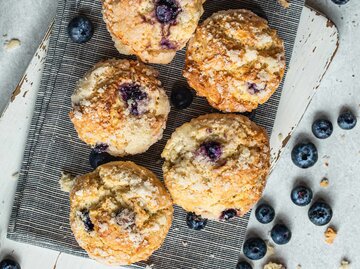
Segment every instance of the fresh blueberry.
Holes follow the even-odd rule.
[[[271,233],[271,237],[273,241],[277,244],[281,245],[285,244],[289,242],[291,238],[291,232],[285,225],[281,224],[277,224],[272,228]]]
[[[313,193],[311,189],[305,186],[296,186],[291,192],[291,199],[295,205],[301,206],[305,206],[309,204],[310,204],[311,201],[313,196]]]
[[[246,240],[243,247],[243,252],[246,257],[252,260],[258,260],[262,258],[266,255],[267,249],[267,247],[265,243],[262,239],[258,238],[251,238],[247,240]]]
[[[350,1],[348,0],[332,0],[332,2],[338,5],[343,5],[347,3],[348,2]]]
[[[89,232],[93,231],[94,229],[94,225],[91,220],[90,218],[89,211],[86,209],[85,209],[81,211],[79,216],[83,223],[86,231]]]
[[[331,208],[327,203],[317,201],[310,208],[308,212],[308,216],[311,222],[317,226],[321,226],[325,225],[329,223],[332,217],[333,213]]]
[[[320,139],[325,139],[331,136],[331,135],[333,131],[333,127],[332,123],[328,120],[324,119],[317,119],[312,125],[312,131],[315,136],[316,137]]]
[[[99,152],[95,149],[93,149],[90,153],[89,157],[89,161],[92,168],[96,169],[99,166],[106,163],[117,160],[116,159],[116,158],[105,152]]]
[[[11,259],[5,259],[0,262],[0,269],[21,269],[20,264],[15,261]]]
[[[316,148],[314,144],[309,142],[310,143],[301,143],[296,145],[293,149],[291,153],[291,157],[294,164],[299,167],[302,168],[308,168],[312,166],[317,162],[318,158],[318,153]]]
[[[224,211],[223,211],[220,217],[221,220],[225,220],[226,221],[231,219],[237,216],[237,210],[233,209],[228,209]]]
[[[252,269],[252,266],[246,261],[239,261],[237,264],[236,269]]]
[[[260,223],[265,224],[269,223],[274,220],[275,214],[275,210],[270,205],[266,204],[262,204],[258,206],[255,212],[255,216],[256,218]]]
[[[86,17],[81,15],[73,18],[68,25],[68,34],[72,41],[76,43],[84,43],[90,40],[93,35],[94,31],[94,28],[92,22]]]
[[[200,230],[204,229],[207,224],[207,219],[205,218],[201,218],[201,216],[199,216],[192,212],[188,212],[186,218],[186,222],[188,227],[195,230]]]
[[[177,0],[158,0],[156,3],[156,16],[159,22],[162,23],[170,23],[175,21],[177,16],[180,12],[181,10],[178,5],[176,1]]]
[[[147,97],[147,93],[141,90],[139,85],[135,84],[131,84],[125,83],[127,84],[123,84],[119,87],[120,93],[120,94],[124,102],[126,102],[126,103],[129,108],[132,115],[137,116],[140,114],[138,107],[139,106],[139,102],[146,99]]]
[[[354,128],[357,122],[357,120],[353,113],[351,111],[347,110],[347,111],[342,112],[339,116],[337,121],[340,128],[344,129],[345,130],[349,130]]]
[[[193,95],[190,89],[186,88],[175,88],[172,90],[171,97],[171,102],[175,108],[180,109],[184,109],[190,106],[193,100]]]
[[[216,161],[220,158],[222,153],[221,144],[217,142],[213,141],[207,141],[209,142],[205,142],[200,145],[200,153],[205,156],[209,158],[212,161]]]

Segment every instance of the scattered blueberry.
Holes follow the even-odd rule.
[[[201,216],[199,216],[192,212],[188,212],[186,218],[186,222],[188,227],[195,230],[200,230],[204,229],[207,224],[207,219],[205,218],[201,218]]]
[[[332,0],[332,2],[338,5],[343,5],[347,3],[348,2],[350,1],[348,0]]]
[[[225,220],[226,221],[233,218],[237,216],[237,210],[235,209],[228,209],[224,211],[223,211],[220,217],[221,220]]]
[[[313,193],[311,189],[305,186],[296,186],[291,192],[291,199],[295,205],[301,206],[305,206],[309,204],[310,204],[311,201],[313,196]]]
[[[308,168],[312,166],[317,162],[318,158],[318,153],[316,148],[314,144],[309,142],[310,143],[301,143],[296,145],[293,149],[291,153],[291,157],[294,164],[299,167],[302,168]]]
[[[311,222],[318,226],[322,226],[328,224],[330,221],[333,215],[331,207],[327,204],[323,202],[318,201],[313,204],[310,208],[308,212],[308,216]]]
[[[291,232],[285,225],[281,224],[277,224],[272,228],[271,233],[271,237],[273,241],[277,244],[281,245],[285,244],[289,242],[291,238]]]
[[[178,14],[180,13],[181,9],[178,5],[176,1],[177,0],[157,0],[156,5],[156,16],[159,22],[162,23],[170,23],[175,21]]]
[[[90,40],[93,35],[94,31],[94,28],[92,22],[86,17],[82,15],[73,18],[68,25],[68,34],[72,41],[76,43],[84,43]]]
[[[190,106],[193,100],[193,95],[190,89],[186,88],[175,88],[172,90],[171,97],[171,102],[175,108],[180,109],[184,109]]]
[[[252,269],[252,266],[246,261],[242,261],[238,262],[238,263],[236,267],[236,269]]]
[[[106,163],[117,160],[116,159],[116,158],[105,152],[99,152],[95,149],[93,149],[90,153],[89,157],[89,161],[92,168],[96,169],[99,166]]]
[[[207,141],[209,142],[205,142],[200,145],[200,153],[205,156],[209,158],[212,161],[216,161],[220,158],[222,153],[221,144],[217,142],[213,141]]]
[[[139,103],[139,101],[145,100],[147,97],[147,93],[143,91],[140,89],[140,85],[134,84],[129,84],[128,83],[121,85],[119,88],[121,96],[124,102],[126,102],[129,108],[132,115],[138,116],[140,113],[138,109]]]
[[[340,128],[344,129],[345,130],[349,130],[354,128],[357,122],[357,120],[353,113],[351,111],[347,110],[343,112],[339,115],[339,116],[337,121]]]
[[[85,209],[80,212],[80,217],[84,225],[86,231],[89,232],[93,231],[94,229],[94,225],[91,220],[90,218],[89,211],[86,209]]]
[[[0,269],[21,269],[20,264],[15,261],[11,259],[5,259],[0,262]]]
[[[324,119],[317,119],[312,125],[312,131],[315,136],[316,137],[320,139],[325,139],[331,136],[331,135],[333,131],[333,127],[332,123],[328,120]]]
[[[260,223],[265,224],[269,223],[274,220],[275,214],[275,210],[270,205],[266,204],[262,204],[258,206],[255,212],[255,216],[256,218]]]
[[[247,240],[246,240],[243,247],[243,252],[246,257],[252,260],[258,260],[262,258],[266,255],[267,249],[267,247],[265,243],[262,239],[258,238],[251,238]]]

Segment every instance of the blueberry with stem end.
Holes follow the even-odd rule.
[[[270,234],[272,239],[276,244],[281,245],[288,243],[290,241],[292,234],[291,232],[285,225],[281,224],[276,224],[272,229]]]
[[[328,120],[324,119],[319,119],[315,121],[314,122],[312,125],[312,131],[315,136],[316,137],[320,139],[325,139],[331,136],[331,135],[333,131],[333,127],[332,123]]]
[[[246,257],[252,260],[257,260],[261,259],[266,255],[267,249],[266,243],[261,239],[259,238],[251,238],[247,240],[246,240],[243,247],[243,252]]]
[[[296,186],[291,192],[291,199],[295,205],[301,206],[305,206],[309,204],[310,204],[311,201],[313,196],[313,193],[311,189],[305,186]]]
[[[328,224],[332,218],[333,213],[331,208],[327,203],[319,201],[316,201],[310,208],[308,212],[308,216],[311,222],[316,225],[318,226],[322,226]]]
[[[318,158],[318,153],[316,148],[314,144],[309,142],[310,143],[300,143],[296,145],[293,149],[291,153],[291,157],[294,164],[299,167],[304,169],[308,168],[312,166],[317,162]]]
[[[345,130],[349,130],[354,128],[356,125],[357,121],[356,117],[351,111],[347,110],[340,114],[337,121],[340,128]]]
[[[270,205],[266,204],[261,204],[256,208],[255,215],[256,218],[260,223],[265,224],[269,223],[274,220],[275,214],[275,210]]]
[[[69,22],[67,30],[68,30],[68,34],[72,41],[79,44],[84,43],[89,41],[93,35],[94,31],[94,27],[92,23],[86,16],[81,15],[75,17]]]

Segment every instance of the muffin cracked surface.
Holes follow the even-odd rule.
[[[165,161],[163,167],[164,181],[173,199],[174,203],[189,211],[206,218],[215,219],[227,219],[236,215],[241,216],[247,213],[259,199],[265,186],[269,168],[269,142],[265,130],[254,123],[244,116],[232,114],[208,114],[196,118],[176,129],[168,141],[162,154]],[[224,217],[228,212],[233,213],[228,217]]]
[[[283,41],[278,37],[277,32],[269,27],[266,20],[247,10],[240,9],[217,12],[203,22],[197,29],[188,46],[185,65],[183,74],[192,88],[196,90],[198,95],[206,97],[211,106],[225,112],[241,112],[250,111],[267,101],[276,90],[281,82],[285,71],[285,54]]]
[[[108,30],[111,35],[116,47],[121,54],[133,54],[139,57],[142,61],[146,62],[164,64],[171,62],[177,51],[183,48],[194,32],[203,13],[203,0],[132,0],[128,1],[120,0],[103,0],[103,16]]]
[[[161,246],[168,232],[172,222],[173,214],[172,200],[161,182],[152,172],[131,162],[113,162],[98,167],[94,172],[78,177],[70,193],[70,222],[73,233],[78,243],[88,254],[92,258],[102,263],[110,265],[127,265],[146,259]]]
[[[170,108],[169,100],[157,77],[159,73],[154,69],[136,61],[111,59],[97,64],[80,80],[72,97],[72,109],[70,117],[81,140],[100,151],[105,151],[116,156],[123,156],[133,154],[143,153],[153,144],[162,138]]]

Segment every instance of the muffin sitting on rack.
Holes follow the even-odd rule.
[[[113,59],[98,63],[79,82],[71,99],[73,108],[70,113],[70,117],[79,136],[82,140],[100,152],[107,152],[115,156],[143,153],[153,144],[162,138],[163,131],[165,127],[170,107],[167,96],[158,79],[158,72],[152,68],[136,61],[120,60]]]
[[[206,97],[211,106],[225,112],[240,112],[251,111],[268,100],[278,87],[283,77],[285,69],[285,57],[283,41],[278,36],[275,30],[269,28],[266,20],[247,10],[229,10],[216,13],[202,23],[196,31],[194,36],[190,41],[187,50],[185,68],[183,73],[191,87],[195,89],[198,95]]]
[[[104,20],[119,52],[123,54],[133,54],[137,56],[144,62],[153,63],[166,64],[172,61],[177,51],[183,48],[194,32],[198,24],[199,19],[203,12],[203,5],[204,0],[147,0],[131,1],[103,0],[103,14]]]

